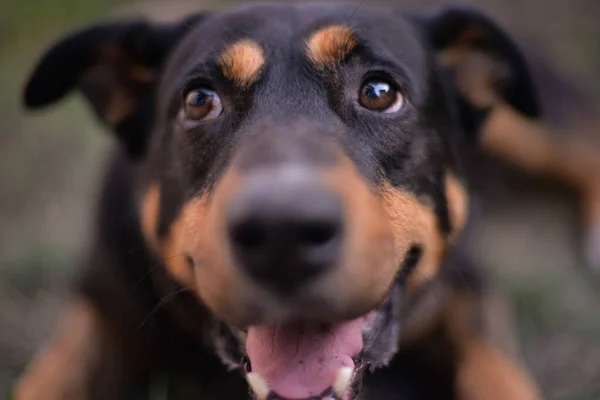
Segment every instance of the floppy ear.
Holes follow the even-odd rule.
[[[76,88],[84,94],[98,118],[116,133],[130,155],[134,157],[144,153],[154,102],[154,91],[163,64],[171,50],[179,40],[204,15],[195,15],[178,23],[169,25],[158,25],[143,21],[128,21],[96,25],[69,35],[58,42],[46,52],[37,65],[26,86],[24,94],[24,104],[31,109],[41,108],[57,101]]]
[[[458,111],[460,122],[469,135],[475,135],[492,108],[501,103],[507,104],[526,116],[538,117],[540,112],[537,94],[526,63],[518,47],[510,37],[490,19],[479,12],[464,8],[447,8],[425,20],[426,32],[437,56],[439,63],[448,76],[458,104]]]

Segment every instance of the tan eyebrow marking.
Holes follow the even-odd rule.
[[[312,34],[307,41],[307,46],[306,50],[308,58],[319,68],[329,68],[340,62],[349,55],[352,50],[359,44],[353,32],[349,27],[342,25],[331,25],[320,29]]]
[[[219,63],[224,76],[243,88],[248,87],[257,80],[265,63],[265,59],[263,50],[255,41],[248,39],[244,39],[230,45],[221,55],[219,59]]]

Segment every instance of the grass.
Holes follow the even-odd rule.
[[[23,84],[41,51],[54,39],[68,30],[106,15],[119,0],[59,0],[51,2],[42,0],[4,1],[0,6],[0,157],[0,316],[0,394],[8,389],[11,381],[35,348],[51,329],[66,284],[87,237],[89,214],[103,154],[109,143],[108,137],[93,120],[87,108],[76,95],[62,101],[59,106],[38,113],[28,114],[22,109],[20,92]]]
[[[83,221],[87,212],[83,206],[92,194],[93,183],[103,150],[108,144],[108,137],[93,120],[85,104],[75,95],[42,112],[26,114],[21,103],[22,86],[40,53],[57,37],[74,28],[105,16],[120,0],[59,0],[55,2],[39,0],[5,2],[0,17],[3,41],[0,50],[0,109],[1,126],[0,147],[0,178],[3,188],[0,194],[0,216],[3,222],[0,228],[0,271],[21,267],[22,262],[30,257],[30,250],[45,252],[49,259],[55,257],[48,250],[71,253],[79,246],[86,227]]]

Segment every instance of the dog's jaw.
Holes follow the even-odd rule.
[[[331,340],[331,336],[324,339],[325,343],[309,343],[304,355],[300,349],[294,354],[283,355],[283,359],[276,360],[281,354],[273,354],[260,361],[253,346],[261,345],[269,347],[265,351],[272,352],[283,351],[280,344],[273,342],[284,340],[270,335],[271,343],[257,343],[261,336],[255,337],[259,329],[275,334],[275,327],[253,327],[243,330],[221,323],[221,328],[214,333],[213,340],[218,354],[225,365],[230,369],[240,371],[247,381],[254,399],[259,400],[302,400],[306,399],[333,400],[355,400],[361,391],[363,373],[386,366],[397,352],[400,335],[400,305],[402,289],[402,281],[397,281],[390,290],[384,301],[375,309],[363,316],[351,321],[335,325],[329,324],[330,331],[338,329],[331,335],[338,335],[337,339],[350,340],[346,335],[354,334],[359,330],[358,347],[354,336],[354,343],[343,343],[336,349],[327,347],[327,340]],[[313,336],[301,337],[303,333],[290,331],[286,333],[295,336],[296,342],[287,344],[300,346],[299,341],[317,342],[322,339]],[[346,350],[346,354],[310,354],[313,348],[321,345],[331,352]],[[316,376],[309,369],[321,378],[308,382],[306,378]],[[273,365],[280,361],[279,366],[269,365],[268,359],[273,359]],[[310,329],[310,324],[303,324],[305,328]],[[311,324],[323,327],[328,324]],[[327,356],[332,363],[327,364]],[[294,329],[289,326],[280,328]],[[269,335],[262,335],[263,340]]]

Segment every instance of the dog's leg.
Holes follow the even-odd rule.
[[[489,291],[482,300],[481,309],[481,334],[489,343],[509,357],[519,357],[519,349],[518,340],[515,330],[515,317],[509,299],[505,293],[487,288]]]
[[[600,273],[600,176],[598,182],[588,185],[583,194],[582,217],[582,224],[585,230],[583,236],[583,248],[585,260],[589,266],[593,268],[595,272]]]
[[[526,372],[499,350],[483,341],[474,339],[462,347],[462,354],[457,377],[457,391],[459,400],[537,400],[542,398]]]
[[[126,352],[118,336],[94,306],[85,300],[76,300],[71,306],[54,337],[38,355],[16,386],[13,395],[14,400],[80,400],[116,398],[115,392],[124,379],[127,369],[125,356]]]
[[[561,140],[560,135],[552,132],[552,128],[539,121],[526,118],[507,105],[500,104],[493,107],[490,115],[482,127],[481,142],[485,151],[509,162],[532,174],[549,176],[569,183],[574,187],[580,189],[600,180],[597,175],[600,170],[600,152],[589,145],[575,139]],[[565,137],[573,137],[565,133]]]
[[[588,264],[595,269],[600,270],[600,152],[593,146],[574,139],[561,140],[559,135],[551,133],[550,128],[539,122],[528,119],[513,110],[508,106],[500,104],[494,107],[491,114],[482,128],[481,142],[485,151],[507,161],[531,174],[553,178],[570,186],[580,194],[582,222],[584,233],[583,251]]]
[[[485,337],[490,327],[480,326],[490,322],[480,317],[490,309],[483,304],[481,295],[457,293],[449,304],[445,314],[445,323],[452,341],[457,348],[458,363],[455,389],[459,400],[538,400],[542,398],[536,385],[526,370],[501,349],[500,345]],[[511,324],[508,319],[504,324]]]

